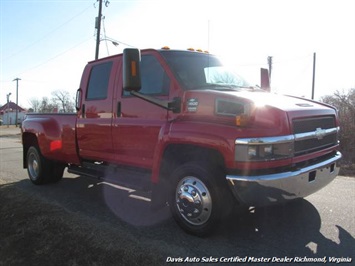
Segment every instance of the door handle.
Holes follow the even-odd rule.
[[[83,104],[82,107],[82,118],[85,118],[85,104]]]
[[[121,115],[121,102],[117,102],[117,117],[120,117]]]

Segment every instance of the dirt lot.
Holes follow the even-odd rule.
[[[302,201],[302,205],[289,206],[256,211],[240,218],[237,214],[224,223],[214,236],[202,239],[185,234],[169,217],[157,220],[157,214],[148,210],[148,203],[129,196],[140,196],[138,194],[116,189],[97,180],[65,174],[64,179],[59,183],[47,186],[33,186],[29,180],[26,171],[20,168],[22,147],[15,128],[13,133],[0,130],[0,147],[0,266],[21,265],[165,265],[167,257],[208,256],[220,257],[251,256],[268,257],[279,256],[320,257],[331,256],[355,258],[354,247],[355,241],[354,216],[355,208],[349,203],[354,201],[354,178],[339,177],[326,188]]]
[[[108,226],[97,221],[69,211],[55,204],[46,203],[38,197],[21,190],[11,185],[0,185],[0,222],[1,226],[0,233],[0,265],[108,265],[160,265],[166,257],[164,250],[152,247],[151,242],[148,244],[130,233],[130,228]]]
[[[68,192],[68,197],[62,194],[63,200],[58,199],[57,193],[62,192],[59,187],[70,181],[64,179],[62,184],[41,188],[32,185],[28,180],[0,185],[0,266],[20,265],[166,265],[167,258],[223,256],[228,257],[243,256],[262,257],[319,257],[330,256],[355,258],[354,248],[354,209],[347,204],[352,200],[351,192],[354,184],[351,179],[343,177],[333,182],[333,188],[346,183],[349,184],[340,195],[333,193],[332,186],[311,197],[313,204],[305,200],[299,203],[257,211],[240,219],[236,215],[224,222],[215,235],[202,239],[188,235],[181,231],[171,219],[148,227],[131,225],[117,218],[111,219],[102,208],[104,204],[91,205],[96,199],[91,202],[87,198],[94,196],[87,192],[79,196],[91,203],[84,205],[79,198],[75,196],[75,190]]]

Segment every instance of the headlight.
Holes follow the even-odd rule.
[[[273,137],[260,138],[250,139],[237,139],[235,143],[235,160],[240,162],[253,161],[267,161],[285,159],[289,158],[293,156],[294,139],[293,134],[289,136]]]

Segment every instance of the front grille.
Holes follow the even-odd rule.
[[[326,116],[322,117],[308,118],[297,119],[293,120],[293,128],[294,134],[309,132],[315,131],[318,128],[327,129],[334,128],[336,127],[335,120],[333,116]]]
[[[326,130],[336,129],[336,124],[334,116],[323,116],[325,117],[302,118],[293,120],[293,133],[295,134],[296,138],[294,149],[295,156],[303,155],[309,153],[321,150],[336,145],[338,141],[337,136],[337,130],[330,131],[331,133],[323,135],[316,133]],[[298,135],[302,135],[304,133],[309,133],[307,137],[305,137],[298,139],[297,138]]]

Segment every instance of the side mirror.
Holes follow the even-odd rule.
[[[261,84],[260,84],[261,89],[265,90],[266,91],[270,91],[270,82],[268,69],[262,68],[260,69],[261,73],[260,71],[261,77],[261,82],[260,80]]]
[[[133,91],[138,92],[141,88],[140,62],[140,53],[139,49],[131,48],[126,48],[123,52],[123,89],[130,92]]]
[[[75,106],[76,110],[79,111],[81,107],[81,105],[82,91],[80,87],[77,91],[76,95]]]

